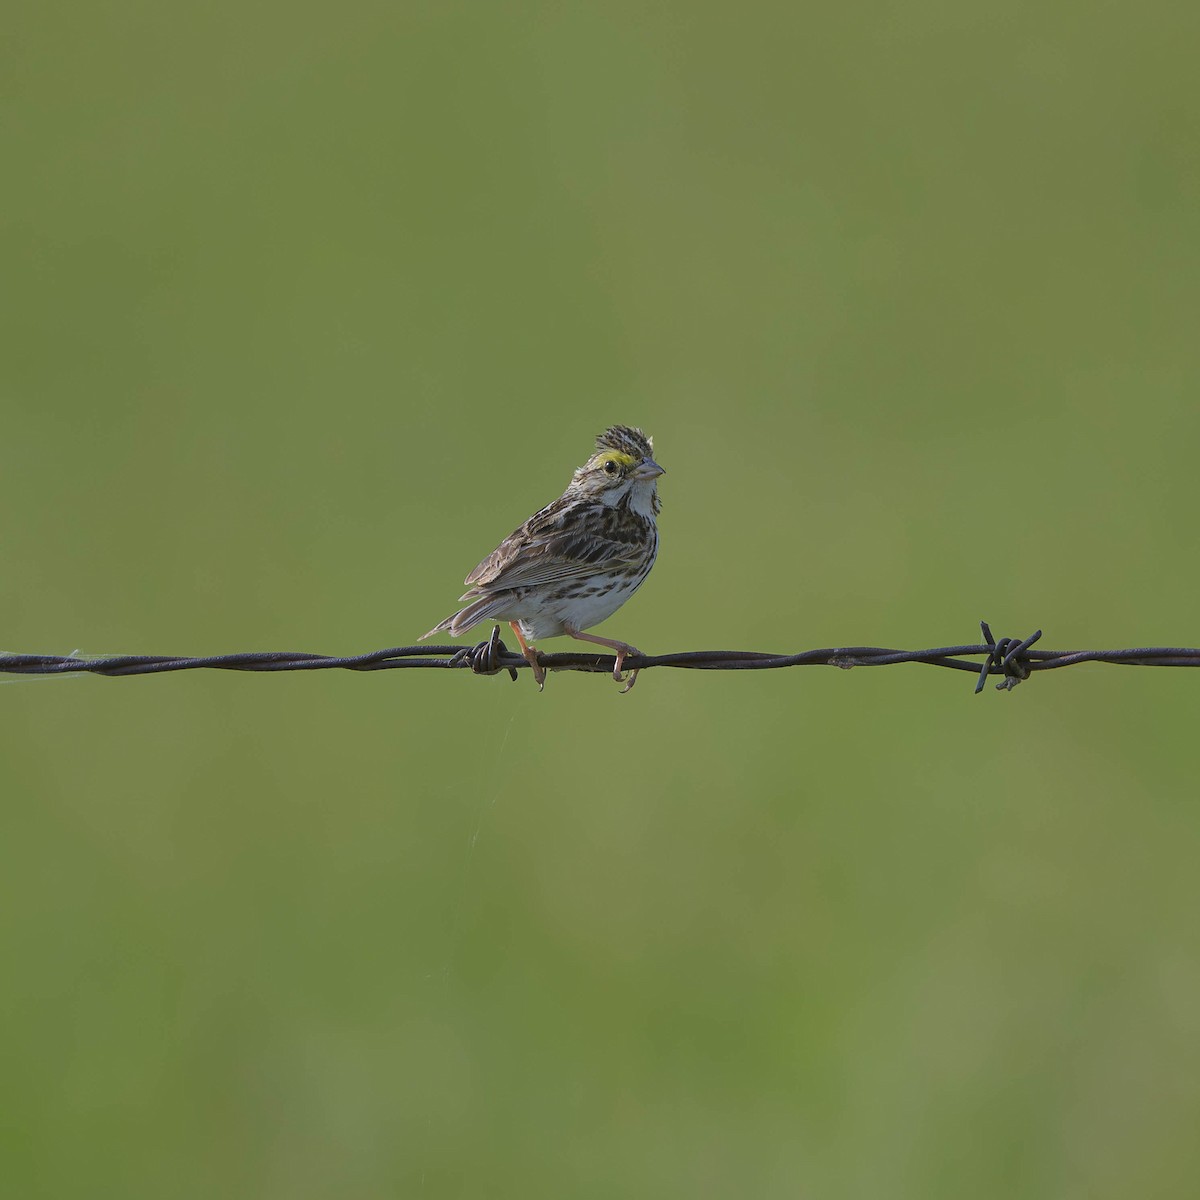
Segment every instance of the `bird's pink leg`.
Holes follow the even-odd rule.
[[[518,641],[522,654],[531,666],[534,676],[540,690],[544,690],[544,684],[547,673],[538,660],[536,648],[527,644],[516,622],[509,623]]]
[[[625,682],[622,673],[624,658],[631,654],[639,656],[642,652],[635,647],[617,640],[584,633],[568,626],[564,626],[566,634],[575,639],[607,647],[616,651],[616,659],[613,675],[614,681]],[[638,672],[635,668],[631,673],[626,685],[622,690],[622,694],[627,693],[634,686]]]

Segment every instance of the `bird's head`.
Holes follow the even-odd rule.
[[[654,516],[661,510],[656,485],[657,477],[666,472],[653,459],[653,440],[645,436],[640,429],[617,425],[609,428],[596,439],[596,451],[586,463],[575,472],[569,489],[580,495],[597,499],[607,506],[614,507],[627,498],[631,508],[644,516]]]

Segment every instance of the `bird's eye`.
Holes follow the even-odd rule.
[[[617,465],[615,461],[610,459],[605,462],[604,467],[605,472],[611,475],[617,472]]]

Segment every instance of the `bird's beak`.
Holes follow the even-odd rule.
[[[656,463],[653,459],[647,458],[640,463],[633,473],[633,479],[640,481],[647,481],[652,480],[665,473],[664,469]]]

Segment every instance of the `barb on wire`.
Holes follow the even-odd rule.
[[[975,692],[981,691],[989,675],[1002,676],[998,690],[1010,690],[1033,673],[1093,662],[1146,666],[1200,667],[1200,648],[1155,647],[1111,650],[1048,650],[1032,648],[1042,635],[1040,629],[1024,639],[993,637],[987,622],[980,623],[985,644],[951,646],[910,651],[864,646],[817,649],[788,654],[716,650],[626,656],[624,667],[640,671],[660,667],[707,670],[757,670],[829,664],[843,669],[913,663],[971,672],[978,677]],[[0,653],[0,673],[25,676],[45,676],[87,673],[110,676],[157,674],[200,668],[260,672],[337,669],[364,671],[418,668],[465,669],[484,676],[506,671],[514,681],[529,665],[523,656],[506,648],[496,626],[487,640],[471,647],[449,645],[392,647],[345,658],[300,652],[254,652],[203,657],[140,655],[89,657]],[[615,665],[614,656],[582,652],[539,654],[542,665],[550,670],[571,670],[611,674]]]

